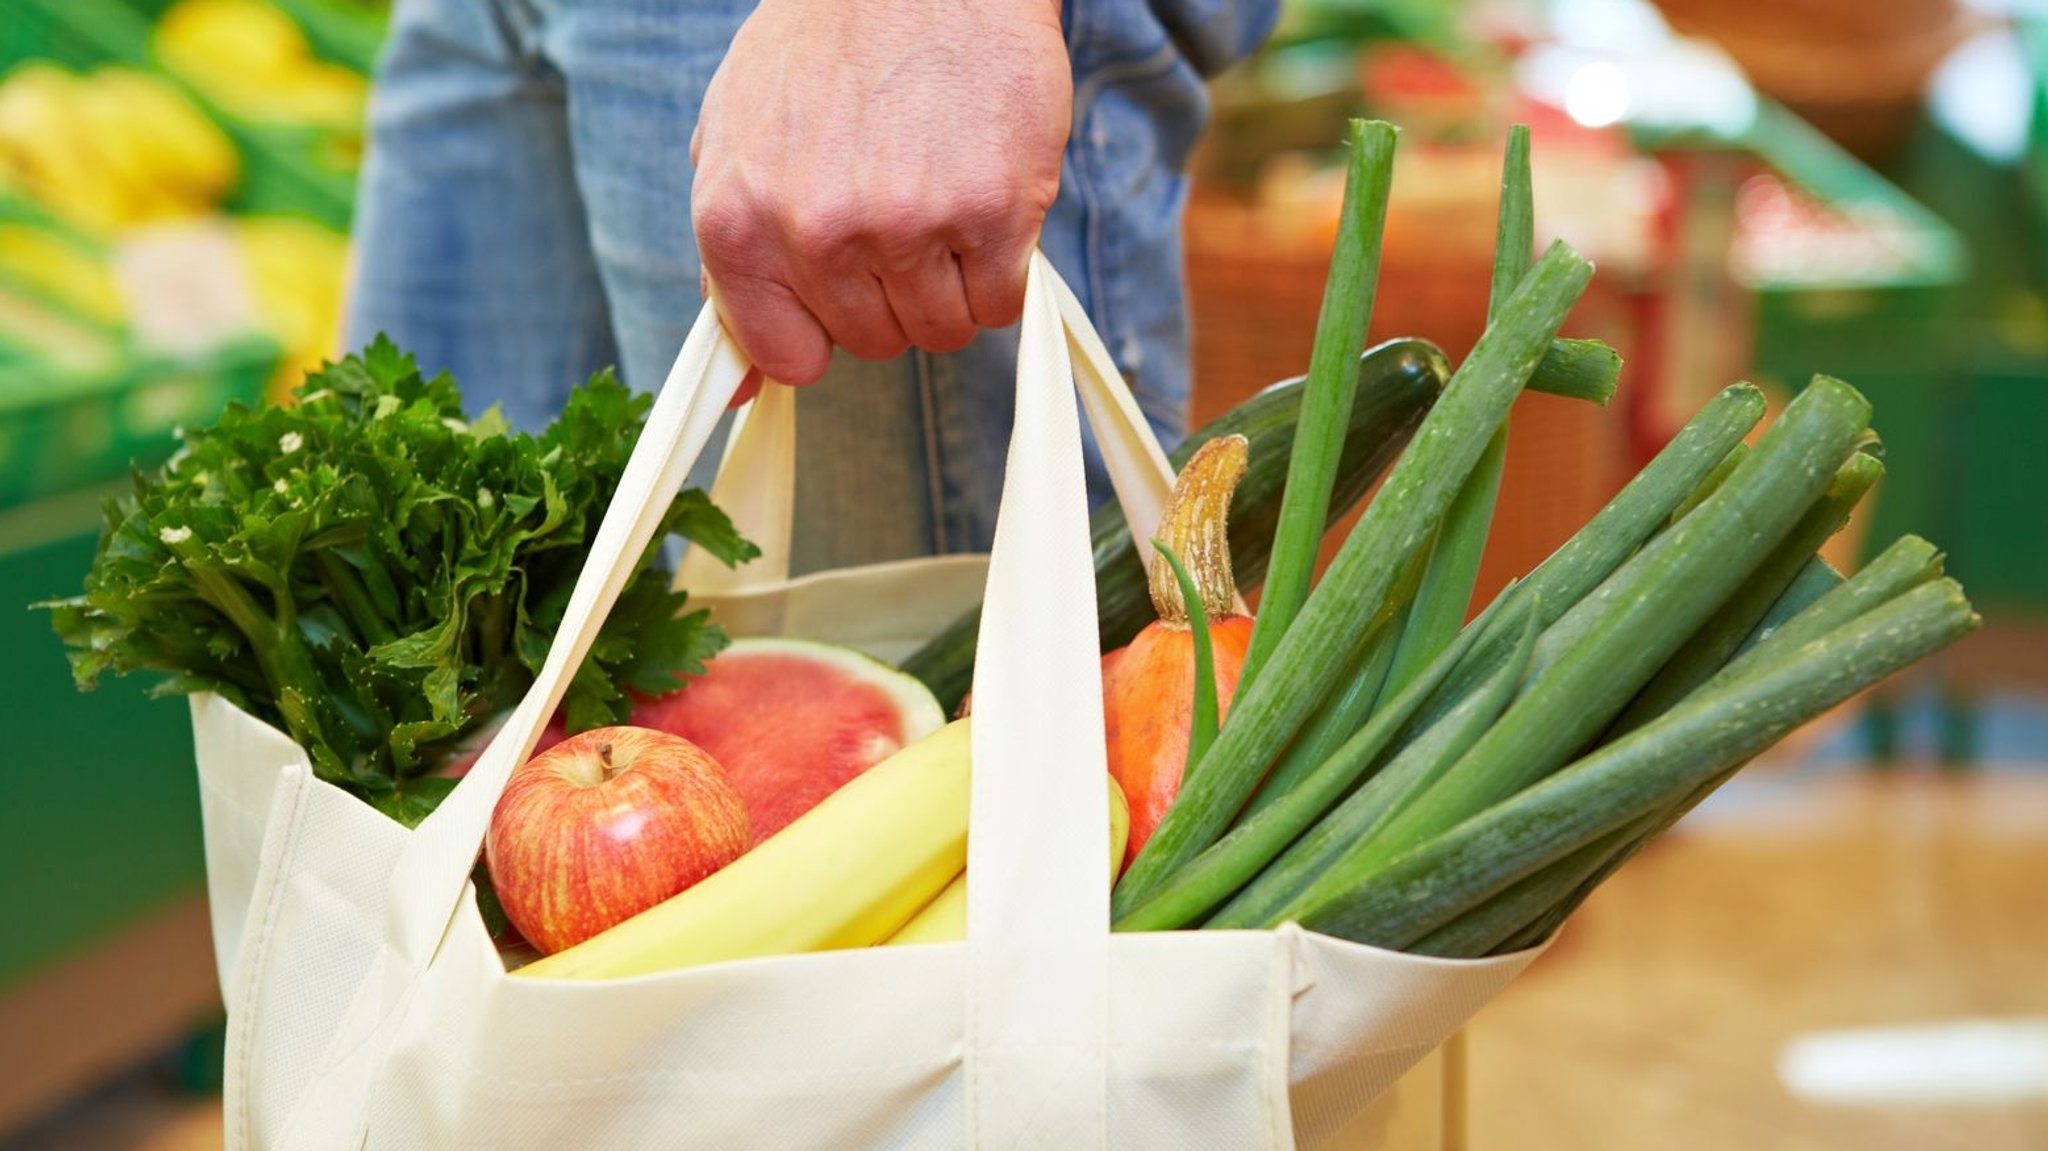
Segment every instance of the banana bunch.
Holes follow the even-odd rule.
[[[82,75],[42,62],[23,65],[0,80],[0,181],[85,231],[102,236],[138,224],[186,218],[212,210],[240,179],[239,159],[232,143],[203,113],[166,81],[132,68],[110,65]]]
[[[162,65],[234,115],[252,122],[288,124],[352,133],[360,132],[367,100],[367,81],[361,74],[315,57],[303,32],[291,18],[265,0],[180,0],[159,17],[153,33],[153,50]]]

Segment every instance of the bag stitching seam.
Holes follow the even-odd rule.
[[[273,933],[284,888],[281,878],[288,864],[295,860],[303,826],[302,819],[307,791],[306,776],[302,774],[292,779],[293,800],[286,827],[286,835],[275,870],[271,873],[263,904],[265,908],[261,929],[254,942],[254,949],[248,955],[238,1031],[240,1037],[239,1050],[243,1083],[235,1119],[240,1147],[249,1146],[250,1110],[251,1104],[247,1063],[254,1025],[257,974],[261,968]]]
[[[756,1072],[694,1071],[675,1065],[642,1068],[603,1075],[562,1079],[528,1078],[495,1074],[472,1060],[465,1063],[469,1077],[491,1085],[512,1088],[578,1087],[639,1080],[689,1078],[711,1079],[741,1074],[754,1081]],[[871,1074],[928,1069],[935,1065],[931,1060],[909,1062],[864,1064],[859,1073],[778,1071],[771,1077],[777,1080],[800,1082],[855,1080]],[[1176,1043],[1178,1049],[1233,1053],[1258,1050],[1270,1058],[1271,1045],[1257,1041],[1204,1038]],[[983,1046],[991,1050],[1040,1048],[1055,1049],[1088,1045],[1009,1043]],[[1109,1051],[1146,1051],[1155,1045],[1148,1043],[1123,1043],[1110,1041],[1101,1045]]]

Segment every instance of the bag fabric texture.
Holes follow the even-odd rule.
[[[1099,856],[1107,810],[1098,649],[1079,414],[1085,410],[1137,539],[1150,539],[1172,478],[1165,458],[1076,301],[1042,258],[1033,257],[1020,345],[1016,417],[994,550],[989,557],[944,557],[787,578],[787,394],[766,390],[734,437],[716,497],[765,548],[759,571],[719,574],[689,560],[681,577],[735,634],[799,634],[899,658],[983,596],[975,689],[967,940],[955,943],[780,956],[607,982],[553,982],[508,975],[484,929],[468,881],[496,797],[524,758],[747,368],[708,307],[699,318],[652,410],[538,681],[468,775],[433,814],[412,831],[312,775],[306,754],[282,734],[212,695],[192,700],[216,949],[229,1018],[224,1099],[229,1150],[608,1148],[889,1149],[1019,1148],[1187,1151],[1351,1147],[1370,1105],[1534,958],[1535,952],[1464,962],[1395,954],[1299,930],[1111,934]]]

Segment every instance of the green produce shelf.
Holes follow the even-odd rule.
[[[0,651],[8,653],[1,687],[19,717],[8,770],[0,773],[0,865],[13,879],[0,886],[0,913],[12,927],[0,935],[0,993],[129,924],[202,888],[204,872],[189,721],[183,699],[149,699],[138,681],[109,680],[93,693],[77,692],[47,614],[26,605],[79,590],[95,549],[102,490],[89,489],[0,511]]]
[[[259,403],[280,351],[269,339],[248,336],[194,358],[125,357],[102,371],[71,371],[28,356],[9,363],[0,355],[0,509],[39,496],[125,475],[131,463],[146,466],[162,462],[176,448],[175,428],[211,420],[231,402]]]

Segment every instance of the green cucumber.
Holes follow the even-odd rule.
[[[1441,350],[1424,339],[1394,339],[1365,350],[1327,519],[1332,526],[1351,511],[1401,450],[1449,378],[1452,368]],[[1299,412],[1304,377],[1293,377],[1264,388],[1187,438],[1167,454],[1176,470],[1208,439],[1240,433],[1249,439],[1248,469],[1235,494],[1230,519],[1233,571],[1240,588],[1253,589],[1263,582]],[[1144,570],[1119,507],[1113,500],[1092,515],[1091,530],[1096,571],[1098,624],[1104,652],[1126,645],[1154,617]],[[1528,390],[1604,404],[1614,391],[1621,360],[1613,349],[1595,340],[1557,339],[1550,346],[1528,383]],[[969,689],[980,615],[977,608],[962,615],[902,663],[902,669],[926,683],[949,714]]]
[[[1362,354],[1359,382],[1328,514],[1332,524],[1348,513],[1405,445],[1450,376],[1450,366],[1440,349],[1425,340],[1399,339],[1377,345]],[[1295,378],[1264,389],[1194,433],[1168,453],[1176,470],[1207,440],[1236,433],[1248,439],[1248,468],[1235,493],[1229,519],[1233,574],[1241,588],[1256,587],[1264,577],[1302,397],[1302,379]],[[1148,592],[1146,572],[1119,505],[1113,500],[1097,510],[1091,519],[1099,632],[1104,652],[1122,647],[1156,616]],[[980,616],[979,608],[967,612],[902,663],[902,669],[927,684],[949,714],[969,689]]]

